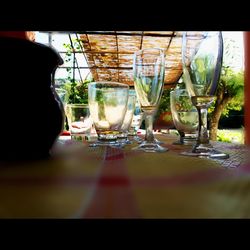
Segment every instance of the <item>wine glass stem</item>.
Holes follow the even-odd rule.
[[[201,107],[197,107],[199,123],[198,128],[198,137],[197,141],[196,146],[199,146],[201,144],[207,145],[209,144],[209,140],[207,128],[207,107],[203,108]]]
[[[152,142],[152,143],[154,142],[153,127],[153,123],[154,115],[152,114],[145,114],[145,123],[146,131],[145,140],[148,142]]]
[[[185,133],[181,131],[178,131],[178,132],[180,136],[180,143],[183,144],[184,144],[184,141]]]

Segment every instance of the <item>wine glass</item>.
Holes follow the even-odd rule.
[[[183,32],[182,51],[182,55],[183,75],[186,88],[191,98],[192,102],[197,109],[198,113],[198,119],[199,123],[198,128],[198,137],[196,142],[193,147],[191,152],[183,152],[182,154],[184,155],[213,158],[224,159],[229,157],[229,155],[215,149],[210,143],[207,128],[207,109],[214,101],[216,99],[215,92],[217,88],[222,65],[223,49],[223,41],[221,32],[210,32],[205,31],[201,32]]]
[[[143,113],[144,111],[146,132],[144,141],[140,145],[134,149],[143,151],[148,152],[163,152],[167,151],[167,148],[160,146],[156,141],[153,134],[153,120],[158,108],[160,99],[162,94],[164,85],[165,67],[165,55],[163,49],[155,48],[150,49],[145,49],[135,52],[134,56],[133,67],[133,72],[134,82],[136,93]]]

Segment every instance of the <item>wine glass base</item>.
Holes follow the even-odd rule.
[[[141,138],[137,135],[130,136],[129,134],[129,139],[131,142],[134,141],[139,144],[143,142],[143,139]]]
[[[157,140],[159,139],[154,138],[154,143],[158,144],[159,145],[164,144],[164,142]]]
[[[229,158],[229,154],[216,150],[212,148],[202,148],[202,150],[199,149],[199,150],[188,151],[180,153],[181,155],[188,156],[204,158],[221,159],[227,159]]]
[[[121,139],[118,138],[117,142],[124,146],[127,145],[129,145],[133,143],[130,139],[127,138]]]
[[[134,148],[131,149],[134,150],[135,150],[147,152],[164,152],[168,151],[168,148],[163,147],[156,143],[142,142],[144,143],[142,143],[138,146]]]

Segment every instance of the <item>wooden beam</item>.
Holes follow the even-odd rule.
[[[116,33],[111,31],[107,32],[97,31],[55,31],[57,32],[41,31],[44,32],[48,33],[63,34],[68,34],[72,33],[92,35],[114,35],[116,34],[120,36],[141,36],[141,31],[138,31],[138,33],[126,33],[117,31]],[[161,34],[155,33],[151,32],[153,33],[144,33],[144,36],[155,37],[171,37],[174,35],[172,34]],[[175,34],[174,36],[176,36]]]
[[[111,69],[126,70],[132,70],[133,68],[132,66],[124,67],[118,66],[120,67],[114,66],[84,66],[86,67],[82,66],[78,66],[80,67],[75,67],[75,68],[84,69]],[[165,69],[169,69],[175,71],[179,71],[182,69],[180,68],[173,69],[173,67],[170,67],[166,66]],[[74,67],[61,66],[58,68],[74,68]]]
[[[82,34],[86,34],[90,35],[88,34],[99,35],[114,35],[116,34],[120,36],[141,36],[141,33],[137,32],[139,33],[125,33],[117,31],[116,33],[114,32],[106,32],[90,31],[77,31],[77,33]],[[171,37],[174,35],[172,34],[165,34],[151,33],[147,33],[145,34],[144,32],[143,36],[154,37]]]

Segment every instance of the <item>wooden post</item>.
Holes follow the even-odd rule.
[[[245,65],[244,84],[245,103],[244,106],[245,113],[244,114],[245,136],[245,144],[249,146],[250,144],[250,32],[244,32],[244,45]]]

